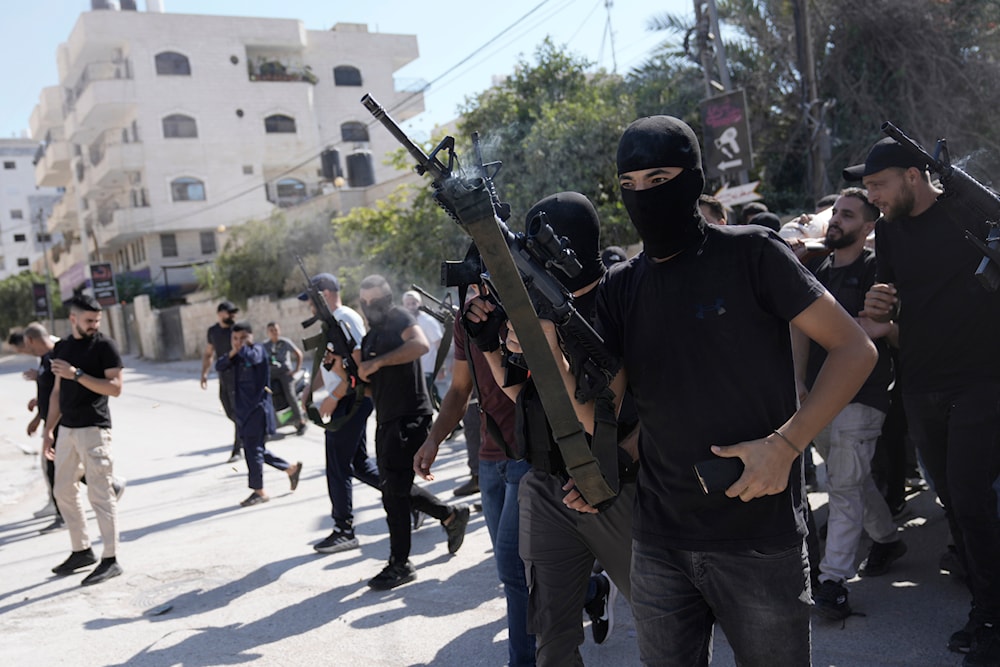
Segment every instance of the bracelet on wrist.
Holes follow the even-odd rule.
[[[772,433],[776,435],[783,441],[793,450],[795,451],[797,455],[801,455],[804,451],[804,448],[800,449],[786,437],[786,436],[776,429]]]

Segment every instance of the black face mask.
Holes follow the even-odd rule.
[[[378,298],[367,304],[361,303],[362,310],[371,328],[377,328],[382,326],[385,322],[389,312],[392,307],[392,295],[388,294]]]
[[[698,208],[698,199],[704,187],[699,141],[689,126],[678,118],[660,115],[638,119],[627,128],[619,143],[617,159],[618,174],[668,167],[678,167],[684,170],[674,179],[650,189],[638,191],[621,189],[622,200],[639,235],[643,241],[645,253],[654,258],[665,258],[699,243],[704,237],[706,224]]]
[[[705,222],[699,211],[697,203],[704,185],[703,178],[700,171],[685,169],[681,174],[669,181],[652,188],[637,191],[622,188],[621,193],[623,202],[633,224],[642,240],[646,254],[654,258],[665,258],[699,243],[704,236]]]

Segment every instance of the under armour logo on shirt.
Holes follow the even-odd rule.
[[[697,311],[694,316],[699,319],[705,319],[707,313],[713,313],[717,316],[725,315],[726,311],[724,304],[724,299],[720,297],[715,300],[714,304],[708,305],[699,304],[697,307]]]

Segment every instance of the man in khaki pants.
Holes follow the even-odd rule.
[[[97,584],[121,574],[122,570],[115,559],[118,540],[117,500],[113,485],[113,462],[111,454],[111,422],[107,397],[120,395],[122,386],[122,361],[115,342],[99,333],[102,307],[90,296],[78,296],[69,301],[72,335],[60,341],[53,350],[51,368],[56,378],[50,401],[44,440],[44,452],[47,458],[55,460],[55,497],[70,534],[73,553],[63,562],[51,570],[58,575],[67,575],[97,562],[90,544],[79,488],[80,477],[86,475],[89,501],[95,513],[102,539],[103,553],[98,567],[82,580],[82,585]],[[53,434],[57,423],[59,427],[57,443]]]

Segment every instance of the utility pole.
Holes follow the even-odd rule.
[[[713,97],[714,82],[710,72],[710,58],[707,52],[709,40],[709,33],[712,37],[711,48],[715,51],[717,69],[723,92],[728,93],[734,90],[731,78],[728,69],[728,63],[720,32],[718,12],[715,0],[694,0],[695,13],[699,28],[699,40],[700,58],[706,81],[706,97]],[[736,172],[739,185],[749,183],[749,172],[745,169]],[[702,29],[707,15],[707,28]],[[702,33],[703,29],[711,32]]]
[[[823,145],[827,132],[824,121],[825,109],[818,93],[809,18],[808,0],[793,0],[793,9],[796,31],[796,40],[800,72],[802,76],[802,98],[803,120],[809,143],[807,167],[808,175],[809,193],[814,202],[831,190],[825,163]]]

